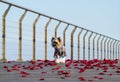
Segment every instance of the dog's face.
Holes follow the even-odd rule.
[[[60,37],[52,37],[51,42],[52,47],[55,47],[53,48],[58,47],[62,45],[61,41],[62,42]]]

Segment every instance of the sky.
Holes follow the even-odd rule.
[[[4,0],[23,7],[36,11],[55,18],[68,22],[87,29],[90,30],[97,32],[101,34],[109,36],[114,38],[120,40],[120,0]],[[7,19],[6,24],[7,22],[6,29],[7,37],[6,51],[7,49],[6,55],[8,59],[11,59],[11,55],[9,54],[12,54],[13,59],[17,59],[18,56],[15,54],[18,54],[18,29],[19,25],[18,21],[20,16],[23,12],[24,11],[16,8],[12,8],[7,17]],[[26,17],[24,18],[23,23],[24,23],[23,26],[23,56],[25,53],[24,59],[28,59],[32,57],[32,28],[33,22],[36,17],[36,16],[29,12],[28,12]],[[44,43],[44,36],[40,34],[44,34],[44,28],[42,31],[41,28],[43,28],[47,21],[44,17],[40,17],[40,19],[37,24],[37,32],[36,37],[37,35],[36,45],[37,43],[36,53],[38,54],[37,58],[45,58],[41,55],[44,55],[44,47],[40,47],[43,46],[45,45],[39,43]],[[53,54],[54,51],[51,46],[50,42],[55,30],[48,28],[49,31],[48,32],[50,38],[48,38],[48,52],[49,54]],[[1,18],[3,13],[7,7],[6,5],[0,4],[0,16]],[[70,48],[70,37],[67,37],[67,41],[66,39],[67,45],[66,50],[69,50]],[[74,51],[76,55],[77,53],[77,40],[74,41],[75,45],[73,46],[75,46]],[[52,27],[56,25],[57,23],[58,22],[54,21],[48,26],[51,27]],[[71,28],[67,30],[67,33],[70,33],[71,29]],[[61,27],[64,27],[66,26],[63,24],[59,26]],[[68,56],[70,57],[70,52],[67,52]],[[80,30],[76,30],[78,31],[74,34],[76,35]],[[61,32],[58,32],[58,35],[61,35]],[[53,58],[53,56],[49,55],[50,58]],[[58,30],[63,31],[63,28]],[[0,31],[0,35],[2,35],[1,32],[3,31]],[[1,45],[3,44],[0,44],[0,48],[2,48]],[[2,24],[0,19],[0,25]],[[67,34],[67,36],[70,36],[70,34]],[[76,38],[77,38],[77,36],[73,36]],[[86,46],[88,45],[86,41]],[[83,48],[81,44],[81,49]],[[74,56],[77,58],[77,55]],[[0,53],[1,55],[1,51],[0,49]]]
[[[28,8],[53,17],[69,22],[88,29],[105,35],[113,37],[120,40],[120,0],[4,0],[6,1]]]

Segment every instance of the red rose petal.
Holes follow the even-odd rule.
[[[7,63],[11,63],[11,61],[7,61]]]
[[[93,82],[93,80],[89,80],[89,82]]]
[[[99,70],[99,68],[95,69],[98,70]]]
[[[23,75],[29,75],[31,74],[23,71],[20,71],[20,74]]]
[[[79,77],[79,80],[84,81],[86,81],[85,77]]]
[[[41,72],[43,74],[47,74],[47,72],[43,72],[45,71]]]
[[[74,64],[73,66],[78,66],[78,64]]]
[[[100,72],[99,75],[104,75],[105,73],[104,72]]]
[[[120,73],[120,70],[117,70],[116,73]]]
[[[94,76],[94,78],[100,78],[98,76]]]
[[[105,78],[103,77],[98,78],[101,80],[102,80]]]
[[[111,73],[108,75],[113,76],[113,74]]]
[[[7,69],[7,72],[13,72],[9,69]]]
[[[12,68],[12,70],[20,71],[19,70],[19,68]]]
[[[43,81],[45,79],[42,77],[41,76],[40,81]]]
[[[85,71],[85,69],[84,68],[80,68],[79,74],[80,73],[81,73]]]
[[[5,64],[4,68],[8,68],[7,64],[6,66]]]

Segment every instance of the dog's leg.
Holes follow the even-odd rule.
[[[58,57],[59,58],[55,58],[55,63],[58,63],[56,64],[60,63],[60,58]]]
[[[60,63],[65,63],[65,57],[60,57],[59,60]]]
[[[65,62],[66,57],[63,57],[62,59],[62,63],[66,63]]]
[[[62,63],[62,57],[59,58],[60,63]]]
[[[57,57],[55,60],[55,63],[59,63],[59,61]]]

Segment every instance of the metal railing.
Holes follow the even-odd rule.
[[[72,30],[70,33],[70,50],[65,51],[68,52],[70,52],[70,54],[68,54],[73,61],[74,57],[74,50],[74,34],[78,28],[80,31],[77,36],[77,55],[78,59],[79,61],[82,56],[83,57],[82,59],[86,59],[90,60],[92,55],[92,59],[95,59],[95,54],[97,57],[97,59],[120,59],[120,41],[111,37],[95,32],[84,28],[76,25],[72,24],[71,23],[60,20],[53,17],[48,16],[44,14],[34,11],[30,9],[25,8],[11,3],[4,1],[0,1],[0,3],[2,3],[8,5],[8,7],[5,11],[2,16],[2,25],[0,26],[2,29],[2,48],[2,56],[1,61],[7,61],[6,56],[6,51],[7,53],[6,46],[6,16],[8,15],[11,8],[11,7],[15,7],[19,9],[24,10],[23,15],[22,13],[19,19],[19,33],[18,56],[18,61],[23,61],[23,57],[22,51],[23,53],[23,48],[22,44],[23,38],[22,33],[23,35],[22,29],[23,31],[23,25],[22,27],[23,20],[27,14],[29,12],[30,12],[37,15],[33,23],[32,38],[32,60],[36,61],[36,25],[39,20],[42,17],[40,16],[47,18],[48,20],[48,21],[45,26],[44,29],[42,28],[44,30],[44,34],[41,35],[44,36],[44,55],[44,60],[50,59],[48,57],[47,48],[48,50],[48,28],[52,20],[57,21],[58,23],[55,27],[54,29],[53,27],[54,32],[54,36],[57,37],[58,29],[58,27],[59,29],[61,24],[66,24],[65,29],[64,27],[63,33],[61,33],[63,36],[63,45],[66,45],[66,36],[66,32],[71,25],[73,29]],[[81,53],[81,49],[83,52],[81,57]],[[79,47],[82,45],[83,45],[83,47]],[[85,38],[88,36],[88,39]],[[88,46],[85,44],[88,43]],[[88,54],[85,53],[88,52]],[[82,36],[83,38],[80,37]],[[92,45],[92,50],[91,48]],[[81,44],[82,43],[84,44]],[[94,53],[91,53],[92,52]]]

